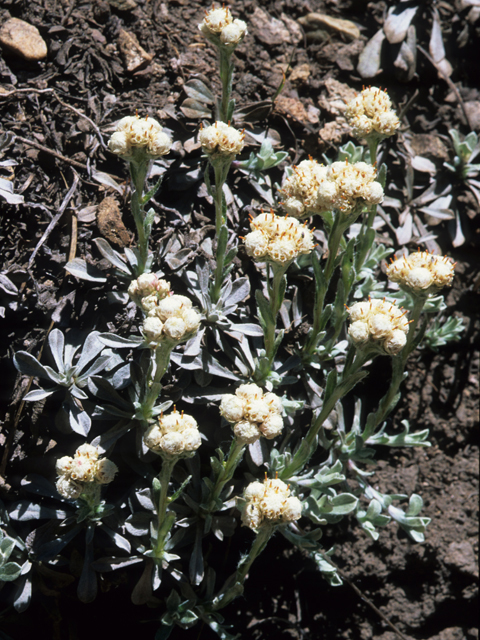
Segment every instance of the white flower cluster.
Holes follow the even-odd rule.
[[[272,439],[278,436],[283,428],[283,420],[282,416],[283,406],[280,398],[272,392],[264,394],[262,389],[255,384],[244,384],[239,386],[234,395],[228,393],[221,398],[220,413],[228,421],[233,424],[234,433],[238,441],[245,444],[253,443],[262,436],[268,439]]]
[[[345,113],[348,123],[352,128],[353,135],[358,138],[364,138],[373,134],[379,137],[386,137],[394,135],[400,124],[399,120],[395,112],[392,108],[392,103],[386,92],[376,87],[369,87],[356,96],[347,106]]]
[[[130,283],[128,289],[128,293],[131,299],[147,314],[158,305],[158,302],[166,297],[170,291],[170,283],[165,280],[158,278],[156,274],[152,273],[144,273]]]
[[[109,460],[104,458],[100,459],[96,447],[88,444],[84,444],[77,449],[73,458],[66,456],[59,459],[56,464],[56,469],[58,476],[56,487],[59,494],[70,500],[79,498],[81,494],[88,490],[88,486],[95,484],[106,484],[112,482],[118,470],[117,466]]]
[[[142,331],[146,340],[156,346],[163,340],[178,342],[184,341],[191,337],[197,331],[202,317],[192,308],[192,302],[187,297],[175,294],[167,295],[162,298],[156,294],[152,294],[141,300],[141,305],[147,314]]]
[[[265,479],[264,483],[258,482],[254,482],[248,485],[245,490],[244,495],[245,504],[243,508],[242,519],[243,524],[254,530],[271,522],[283,523],[296,521],[301,517],[302,511],[302,502],[297,498],[290,495],[289,486],[279,479]]]
[[[167,415],[161,415],[157,424],[152,425],[145,434],[143,440],[146,446],[153,451],[161,455],[177,456],[184,455],[197,450],[201,443],[201,438],[197,423],[193,417],[182,412],[177,412],[175,408],[173,412]]]
[[[199,135],[199,140],[205,153],[211,156],[234,156],[238,154],[243,150],[245,137],[244,132],[236,129],[221,121],[216,121],[215,124],[201,129]]]
[[[302,254],[308,254],[314,249],[313,232],[295,218],[278,216],[271,211],[270,213],[263,213],[251,220],[250,224],[252,231],[244,237],[246,253],[254,259],[273,262],[282,265],[286,265]]]
[[[234,48],[241,42],[247,33],[247,26],[244,21],[237,19],[234,20],[229,9],[224,7],[216,9],[213,4],[211,11],[207,12],[205,18],[199,26],[200,31],[213,43],[223,45],[228,48]]]
[[[449,258],[431,254],[427,251],[419,251],[395,260],[392,264],[387,267],[387,274],[390,280],[397,283],[403,288],[417,295],[426,295],[440,291],[443,287],[451,284],[454,276],[454,270],[455,264]]]
[[[110,151],[127,159],[133,156],[135,148],[143,148],[147,157],[152,159],[160,157],[169,153],[172,142],[168,135],[163,132],[160,124],[154,119],[150,117],[140,118],[137,116],[128,116],[121,119],[118,123],[115,131],[111,137],[108,144]]]
[[[288,197],[284,200],[283,205],[287,213],[297,218],[301,218],[315,214],[321,214],[334,209],[338,209],[346,213],[358,212],[360,206],[382,203],[384,195],[381,183],[375,180],[376,172],[374,167],[364,162],[350,163],[346,161],[339,161],[327,166],[320,164],[313,160],[305,160],[295,167],[291,176],[286,179],[282,186],[282,191]]]
[[[357,347],[362,348],[366,347],[373,348],[378,347],[381,353],[385,353],[389,355],[397,355],[405,345],[409,327],[409,322],[406,318],[406,312],[389,302],[378,299],[369,299],[369,301],[358,302],[348,309],[351,323],[347,332]]]

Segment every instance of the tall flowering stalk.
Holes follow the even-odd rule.
[[[313,232],[295,218],[277,216],[272,212],[263,213],[250,221],[252,231],[244,238],[246,253],[258,262],[266,262],[267,268],[267,300],[261,291],[256,291],[256,296],[260,320],[264,334],[265,356],[257,373],[257,382],[264,380],[271,374],[274,358],[284,333],[276,334],[277,317],[284,299],[286,287],[286,279],[285,274],[288,268],[299,255],[308,254],[314,249]]]
[[[128,163],[133,187],[131,199],[131,206],[137,232],[138,242],[138,262],[136,275],[140,275],[150,270],[151,262],[149,255],[149,240],[154,214],[153,208],[146,212],[146,206],[150,199],[154,196],[160,185],[160,180],[150,192],[145,193],[146,185],[152,160],[161,157],[169,152],[171,147],[171,140],[162,130],[161,125],[154,119],[149,117],[143,118],[126,116],[117,123],[116,130],[109,140],[109,148],[111,152],[121,157]]]

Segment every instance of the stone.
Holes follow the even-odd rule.
[[[22,20],[15,18],[11,18],[6,21],[0,29],[0,43],[7,49],[26,60],[35,62],[43,59],[48,55],[47,46],[36,27]]]
[[[131,244],[132,239],[123,222],[120,210],[115,198],[108,196],[98,206],[96,218],[98,228],[101,234],[109,241],[123,248]]]
[[[153,56],[144,50],[139,43],[135,35],[121,28],[118,39],[118,47],[124,59],[125,67],[128,72],[133,73],[141,69],[147,65],[152,61]]]

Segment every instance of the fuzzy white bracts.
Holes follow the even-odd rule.
[[[320,164],[313,160],[305,160],[295,166],[293,172],[283,183],[282,192],[287,196],[284,200],[283,205],[288,214],[298,218],[324,213],[337,209],[348,214],[359,212],[364,205],[372,205],[382,203],[384,195],[380,182],[376,181],[376,171],[374,167],[364,162],[350,163],[346,161],[339,161],[327,166]]]
[[[211,10],[207,12],[203,21],[199,26],[199,30],[214,44],[218,46],[222,45],[229,49],[234,49],[243,39],[247,33],[247,26],[244,21],[237,19],[233,19],[230,10],[225,7],[215,9],[214,4]]]
[[[282,416],[283,406],[280,398],[273,393],[263,393],[262,389],[255,384],[244,384],[239,386],[234,395],[228,393],[221,398],[220,413],[228,421],[233,424],[234,433],[238,441],[244,444],[251,444],[262,436],[268,439],[272,439],[280,435],[283,428],[283,420]]]
[[[454,275],[454,271],[455,263],[445,256],[441,256],[430,254],[427,250],[423,252],[419,251],[395,260],[387,268],[387,274],[390,280],[399,284],[401,288],[405,289],[416,295],[421,295],[425,296],[438,293],[443,287],[451,285]]]
[[[282,265],[286,265],[302,254],[308,254],[314,249],[313,232],[295,218],[278,216],[271,212],[261,214],[250,222],[252,231],[244,239],[247,254],[257,260],[268,261]]]
[[[151,450],[160,455],[175,456],[185,456],[191,454],[198,449],[201,443],[201,438],[197,423],[193,417],[182,412],[177,412],[175,408],[172,413],[167,415],[163,415],[158,419],[158,423],[151,426],[144,435],[144,444]]]
[[[81,494],[88,490],[89,486],[96,484],[107,484],[113,481],[115,475],[118,471],[117,467],[114,463],[107,459],[99,459],[97,448],[85,443],[77,449],[73,458],[65,456],[56,461],[56,469],[58,476],[56,487],[60,495],[70,500],[79,498]]]
[[[140,118],[137,116],[126,116],[119,121],[117,125],[116,130],[110,139],[108,144],[110,151],[126,159],[133,157],[135,148],[142,148],[148,159],[153,159],[166,155],[170,151],[172,143],[168,135],[164,133],[160,124],[154,119],[150,117]]]
[[[262,526],[274,523],[278,524],[292,522],[297,520],[301,517],[302,511],[302,503],[298,498],[291,496],[289,486],[279,479],[265,479],[264,483],[258,482],[251,483],[246,487],[243,498],[245,500],[242,512],[242,524],[254,530]]]
[[[211,157],[224,156],[232,157],[238,154],[243,150],[245,137],[244,132],[236,129],[221,121],[217,121],[215,124],[201,129],[199,135],[199,140],[205,153]]]
[[[400,124],[399,120],[395,112],[392,108],[392,103],[386,92],[376,87],[369,87],[358,94],[347,106],[345,113],[348,124],[352,127],[352,134],[358,138],[365,138],[372,135],[382,138],[394,135]]]
[[[164,340],[177,343],[187,340],[196,333],[200,325],[201,317],[192,307],[192,302],[186,297],[181,295],[173,294],[160,299],[142,299],[142,307],[144,307],[148,315],[144,322],[142,331],[145,338],[151,345],[155,346]]]
[[[144,273],[130,283],[128,289],[128,293],[131,299],[147,314],[163,299],[170,293],[170,283],[165,280],[158,278],[156,274],[152,273]]]
[[[357,347],[363,349],[368,348],[389,355],[397,355],[405,345],[410,324],[406,318],[406,312],[389,302],[378,299],[369,299],[369,301],[359,302],[348,308],[351,322],[348,331],[349,336]]]

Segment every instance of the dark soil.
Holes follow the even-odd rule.
[[[133,227],[126,202],[92,178],[91,168],[125,179],[125,166],[100,145],[99,131],[107,141],[114,121],[137,110],[161,119],[179,141],[190,141],[198,129],[198,121],[185,118],[179,108],[186,96],[181,88],[193,74],[203,74],[218,90],[216,57],[212,48],[202,40],[197,27],[207,6],[197,0],[138,0],[134,10],[120,10],[107,1],[57,0],[3,0],[0,22],[14,16],[35,25],[49,46],[47,60],[30,64],[5,51],[0,63],[1,129],[19,136],[3,158],[14,157],[14,189],[24,195],[26,204],[14,206],[1,201],[0,266],[18,288],[16,296],[1,292],[0,338],[2,423],[4,502],[17,499],[21,479],[32,470],[52,479],[57,442],[65,437],[53,426],[55,406],[49,401],[23,407],[20,401],[28,383],[12,367],[13,352],[24,349],[38,355],[50,327],[128,331],[133,321],[107,302],[107,287],[78,281],[64,272],[64,264],[75,255],[108,270],[91,240],[103,234],[119,247],[129,244]],[[413,430],[430,429],[431,449],[380,451],[374,486],[396,493],[419,493],[425,501],[424,514],[432,519],[423,545],[415,544],[393,524],[386,528],[375,543],[346,521],[324,533],[325,548],[336,545],[334,560],[346,575],[407,637],[419,640],[456,640],[477,638],[478,520],[478,443],[479,225],[474,202],[464,188],[458,195],[463,207],[465,243],[454,250],[445,224],[433,228],[440,248],[458,262],[456,279],[448,297],[448,314],[463,318],[466,328],[459,341],[432,351],[422,350],[410,362],[402,400],[394,416],[393,427],[408,418]],[[287,64],[310,72],[287,84],[274,109],[254,126],[274,129],[294,162],[326,152],[333,158],[337,146],[349,140],[347,134],[329,138],[324,127],[336,117],[323,106],[328,100],[327,79],[335,79],[359,91],[364,83],[355,69],[360,50],[382,23],[389,2],[298,0],[264,2],[231,0],[232,14],[249,22],[249,36],[236,52],[235,96],[239,107],[270,99],[280,85]],[[244,595],[225,610],[226,621],[246,638],[358,639],[393,640],[395,634],[348,585],[331,588],[308,560],[277,535],[254,565]],[[101,637],[91,621],[100,619],[110,635],[154,637],[161,612],[129,603],[133,582],[128,571],[105,575],[97,601],[86,606],[75,600],[76,583],[54,581],[46,568],[37,578],[37,600],[21,617],[5,604],[1,614],[3,631],[16,640],[38,631],[51,639]],[[394,102],[403,106],[417,93],[403,121],[412,135],[433,134],[448,147],[448,129],[469,133],[456,95],[426,58],[418,52],[417,75],[401,84],[394,74],[393,51],[388,50],[374,84],[387,88]],[[204,234],[210,231],[213,211],[201,191],[202,172],[196,173],[201,151],[177,142],[165,187],[157,200],[158,218],[152,242],[163,242],[175,233],[182,245],[197,249]],[[459,3],[423,2],[416,19],[418,41],[427,50],[434,3],[438,8],[447,57],[454,69],[452,79],[464,103],[478,101],[478,22],[470,21]],[[362,40],[351,42],[334,30],[296,39],[297,19],[313,10],[353,21],[362,27]],[[120,28],[133,34],[154,60],[134,73],[128,73],[116,46]],[[94,208],[107,196],[116,196],[126,229],[118,221],[97,226]],[[249,546],[252,532],[242,530],[219,547],[227,560],[235,561]],[[290,42],[261,30],[257,8],[280,20],[291,35]],[[365,402],[374,401],[389,372],[377,366],[360,392]],[[198,627],[190,631],[175,630],[172,638],[214,638],[210,629]],[[390,185],[404,185],[393,165]],[[245,230],[246,211],[239,214],[240,229]],[[69,562],[75,575],[74,553]],[[48,228],[46,240],[35,249]]]

